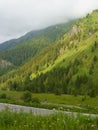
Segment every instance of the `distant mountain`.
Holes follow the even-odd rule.
[[[73,21],[70,21],[70,22],[62,24],[49,27],[42,30],[32,31],[26,34],[25,36],[21,37],[18,39],[11,40],[6,42],[2,44],[0,44],[0,57],[3,59],[8,61],[12,63],[13,65],[18,66],[22,65],[26,61],[32,57],[33,57],[38,54],[41,50],[53,43],[61,37],[68,29],[71,25],[72,25]]]
[[[48,36],[52,39],[51,40],[53,39],[54,40],[58,37],[53,37],[53,34],[59,36],[60,38],[59,33],[61,35],[64,33],[62,32],[66,30],[67,30],[69,26],[74,22],[72,21],[69,22],[64,24],[61,24],[48,27],[44,29],[32,31],[17,39],[12,39],[3,43],[0,44],[0,51],[4,51],[10,48],[11,48],[17,44],[19,44],[23,42],[27,41],[33,38],[39,37],[43,35],[50,35]],[[62,28],[64,29],[66,29],[62,31]],[[51,30],[51,35],[50,33]],[[57,33],[58,31],[58,35]],[[54,34],[55,33],[57,34]]]
[[[0,86],[7,89],[8,88],[12,90],[28,90],[34,92],[43,92],[61,94],[61,93],[72,94],[76,95],[79,94],[83,94],[87,95],[94,96],[98,93],[98,10],[96,10],[89,14],[83,18],[78,20],[66,31],[62,37],[57,40],[52,44],[43,50],[37,55],[33,58],[29,59],[24,65],[20,67],[16,70],[9,73],[5,75],[0,78]]]
[[[49,27],[45,29],[41,30],[36,30],[38,31],[34,30],[36,31],[32,31],[21,37],[17,39],[12,39],[1,44],[0,45],[0,51],[4,51],[10,48],[11,48],[17,44],[19,44],[26,41],[30,40],[30,39],[38,37],[44,34],[48,31],[56,27],[54,25],[53,27]]]

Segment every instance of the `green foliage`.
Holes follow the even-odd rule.
[[[28,102],[32,101],[32,93],[28,91],[25,91],[23,94],[22,99],[24,102]]]
[[[0,96],[1,99],[6,99],[7,97],[8,96],[4,93],[3,92]]]
[[[53,92],[57,95],[61,95],[61,93],[62,93],[60,88],[55,88],[55,92]]]
[[[93,88],[89,93],[90,98],[91,97],[95,97],[96,95],[96,90]]]
[[[98,104],[98,97],[96,94],[95,96],[97,97],[90,97],[90,94],[88,97],[86,94],[82,96],[81,95],[77,95],[77,92],[71,93],[74,95],[63,95],[65,94],[58,95],[46,93],[47,94],[43,93],[33,93],[32,100],[29,102],[25,102],[20,98],[22,97],[24,92],[14,91],[0,91],[0,95],[5,94],[7,98],[0,98],[0,102],[4,103],[15,104],[19,105],[35,107],[40,108],[52,109],[55,108],[56,110],[60,110],[62,106],[62,110],[65,111],[77,112],[84,113],[89,113],[98,114],[98,108],[97,110]],[[89,91],[89,95],[90,93],[92,91]],[[85,94],[85,91],[84,92]]]
[[[31,112],[32,113],[27,113],[20,111],[19,113],[13,112],[8,111],[10,110],[5,110],[0,112],[0,128],[3,130],[34,130],[97,130],[98,128],[98,118],[96,117],[94,118],[87,116],[80,115],[74,116],[74,114],[70,115],[68,115],[61,113],[56,113],[49,115],[44,116],[40,115],[35,115]]]
[[[40,53],[41,51],[42,50],[47,47],[51,44],[60,39],[63,34],[67,31],[74,21],[70,21],[70,22],[63,24],[61,24],[49,27],[42,30],[39,30],[34,32],[34,31],[29,33],[21,38],[17,39],[16,40],[15,44],[12,43],[12,41],[9,41],[5,44],[2,44],[0,46],[1,46],[0,49],[4,51],[2,52],[1,50],[0,55],[1,58],[11,62],[12,63],[16,66],[19,66],[23,64],[29,60],[29,59],[34,57]],[[4,49],[3,46],[3,45],[4,45]]]
[[[15,91],[16,90],[20,90],[17,88],[21,88],[21,90],[28,90],[32,92],[42,93],[51,93],[72,94],[76,95],[81,94],[89,94],[93,87],[95,89],[97,94],[98,94],[98,88],[95,86],[98,86],[98,55],[98,20],[97,18],[98,12],[94,11],[86,17],[81,19],[77,20],[73,25],[61,38],[57,36],[57,33],[56,33],[54,29],[52,29],[49,34],[49,32],[44,34],[44,39],[41,34],[41,38],[37,37],[27,43],[24,44],[26,45],[30,45],[30,49],[32,48],[31,45],[34,40],[34,46],[38,45],[37,47],[38,49],[38,46],[43,48],[44,47],[40,46],[39,40],[43,41],[40,43],[45,43],[50,44],[51,39],[53,40],[54,38],[52,34],[51,36],[51,32],[56,35],[55,35],[57,38],[54,43],[49,46],[42,51],[38,53],[33,57],[32,58],[27,60],[29,61],[23,65],[16,70],[9,73],[1,77],[0,78],[0,83],[1,87],[6,87],[7,84],[8,88],[12,87]],[[13,81],[12,86],[7,83],[10,81]],[[47,35],[49,42],[45,39],[46,35]],[[23,43],[21,46],[22,47],[26,48]],[[31,53],[29,49],[26,53],[26,54],[30,52]],[[13,85],[14,81],[17,85]],[[92,86],[90,86],[90,82],[92,82]],[[25,61],[24,58],[23,60],[19,60],[21,61]],[[16,55],[15,51],[14,54]],[[30,55],[28,55],[29,57],[30,58]]]
[[[0,67],[0,76],[2,76],[2,75],[7,73],[14,69],[17,69],[13,66],[9,66],[5,67],[2,67],[4,68]]]
[[[35,97],[32,98],[32,103],[39,104],[40,104],[40,102],[39,98]]]
[[[24,102],[29,104],[30,103],[32,104],[30,105],[36,104],[40,104],[40,102],[39,98],[35,97],[33,97],[31,92],[29,91],[25,91],[21,97],[21,98]],[[25,104],[24,103],[24,105],[25,105]]]
[[[93,74],[94,69],[94,65],[92,63],[89,70],[89,74]]]
[[[97,60],[98,59],[96,55],[93,57],[93,61],[96,62]]]

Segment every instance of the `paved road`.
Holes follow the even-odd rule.
[[[0,111],[1,111],[6,108],[8,108],[13,112],[18,112],[22,110],[25,112],[29,112],[28,113],[32,111],[35,115],[47,115],[59,112],[59,111],[55,110],[56,109],[51,110],[39,108],[30,107],[17,105],[8,104],[4,103],[0,103]],[[60,112],[71,115],[73,114],[75,116],[79,113],[75,112],[69,112],[65,111],[61,111]],[[98,115],[94,114],[88,114],[82,113],[82,115],[94,117],[98,117]]]
[[[51,114],[55,112],[55,110],[42,109],[41,107],[41,109],[39,108],[30,107],[26,106],[15,105],[3,103],[0,103],[0,111],[6,108],[8,108],[12,111],[14,112],[18,112],[22,110],[25,112],[29,112],[28,113],[32,111],[35,115],[46,115]]]

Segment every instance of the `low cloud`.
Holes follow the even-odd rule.
[[[0,0],[0,42],[2,42],[12,38],[18,37],[29,31],[39,29],[55,24],[65,22],[71,19],[76,18],[82,17],[91,12],[92,10],[97,9],[98,9],[98,0]]]

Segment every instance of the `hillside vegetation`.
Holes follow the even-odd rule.
[[[33,31],[18,39],[12,42],[12,41],[5,42],[7,43],[0,44],[0,47],[2,51],[1,50],[0,56],[1,58],[10,62],[17,66],[21,65],[21,64],[25,63],[26,60],[31,58],[32,57],[33,57],[39,53],[42,49],[48,46],[59,39],[62,35],[66,32],[73,22],[74,21],[70,21],[70,22],[62,24],[56,25],[43,29],[44,30]],[[15,43],[13,42],[18,41]]]
[[[24,36],[23,36],[18,39],[11,40],[6,42],[2,44],[0,44],[0,59],[3,61],[9,62],[13,65],[11,66],[8,65],[5,67],[0,66],[0,75],[2,75],[16,68],[17,68],[25,63],[32,58],[39,54],[44,48],[48,47],[48,46],[56,41],[67,31],[74,21],[70,21],[70,22],[57,25],[51,26],[47,28],[41,30],[33,31],[28,33]]]
[[[0,84],[1,88],[5,89],[16,90],[28,90],[34,92],[43,92],[48,93],[63,94],[61,93],[68,94],[73,94],[76,96],[77,94],[81,94],[90,95],[91,97],[96,96],[97,93],[98,95],[98,10],[96,10],[89,14],[84,18],[82,18],[76,21],[70,29],[58,40],[53,44],[52,44],[47,48],[43,50],[40,54],[36,56],[18,69],[9,73],[5,75],[0,78]]]
[[[34,115],[31,111],[30,113],[26,113],[22,111],[18,112],[13,112],[13,113],[8,110],[4,110],[0,112],[0,128],[3,130],[21,130],[98,130],[98,117],[94,118],[86,116],[79,115],[75,117],[73,116],[75,115],[68,115],[60,113],[57,113],[49,115],[44,116],[40,115]]]

